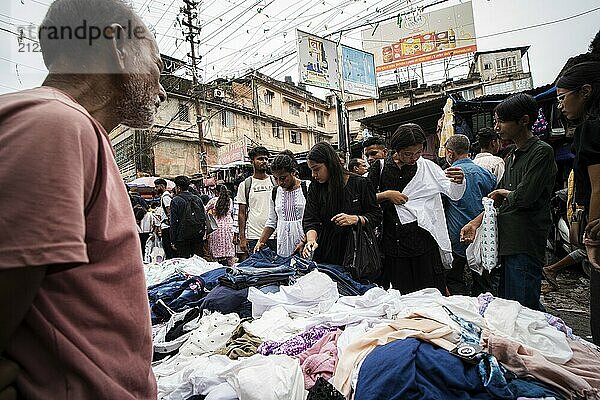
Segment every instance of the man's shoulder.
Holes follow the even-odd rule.
[[[61,127],[65,131],[69,127],[78,126],[93,128],[92,118],[84,108],[66,95],[54,89],[42,87],[0,96],[0,118],[12,116],[18,116],[19,119],[26,118],[29,124],[43,124],[46,128],[56,126]],[[31,118],[27,117],[31,114]]]

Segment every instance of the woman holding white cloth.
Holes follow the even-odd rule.
[[[390,285],[404,294],[429,287],[434,287],[445,293],[444,267],[449,268],[452,262],[452,252],[446,225],[441,193],[455,200],[461,199],[465,189],[463,170],[457,167],[448,169],[444,172],[438,165],[421,157],[426,139],[425,134],[420,126],[413,124],[404,124],[399,127],[392,136],[390,146],[395,153],[388,156],[388,158],[372,165],[369,174],[369,178],[377,189],[377,201],[381,204],[384,215],[380,247],[383,253],[384,263],[383,279],[380,283],[385,289]]]

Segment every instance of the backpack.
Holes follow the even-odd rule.
[[[178,196],[185,200],[186,204],[180,223],[178,234],[178,240],[190,240],[202,238],[206,229],[206,217],[204,208],[200,199],[193,195],[189,200],[179,194]]]
[[[308,188],[307,189],[306,181],[302,180],[301,182],[301,186],[302,192],[306,200],[307,196]],[[275,203],[277,192],[278,185],[277,185],[273,187],[272,194],[272,201]]]
[[[250,176],[243,181],[245,194],[246,208],[246,215],[248,215],[249,205],[249,198],[252,182],[252,176]],[[274,180],[272,175],[268,175],[272,183],[277,188],[277,184]]]

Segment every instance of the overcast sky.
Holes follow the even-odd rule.
[[[295,49],[295,28],[317,34],[324,35],[344,28],[382,19],[434,2],[433,0],[403,0],[308,0],[301,2],[286,0],[203,0],[200,6],[202,70],[202,80],[206,82],[218,77],[239,75],[251,67],[258,67]],[[587,50],[588,44],[600,27],[600,0],[474,0],[473,5],[478,51],[526,45],[530,45],[529,57],[535,86],[544,85],[553,81],[566,59]],[[51,0],[3,0],[0,5],[0,93],[38,86],[43,80],[45,69],[40,54],[32,43],[28,48],[17,43],[17,37],[5,31],[17,32],[18,26],[40,23]],[[134,7],[154,30],[162,53],[179,58],[185,58],[190,46],[181,40],[182,34],[176,18],[183,0],[134,0]],[[260,70],[282,80],[286,74],[298,77],[295,57],[291,56]],[[331,37],[345,44],[360,48],[360,28],[342,35],[336,34]],[[436,8],[457,4],[460,0],[450,0]]]

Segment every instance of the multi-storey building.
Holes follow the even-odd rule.
[[[169,97],[159,109],[154,126],[146,131],[119,126],[110,135],[116,154],[117,162],[124,178],[130,179],[141,173],[171,177],[182,174],[190,176],[204,175],[211,167],[243,162],[248,148],[261,145],[274,152],[288,149],[295,153],[307,152],[316,142],[324,140],[331,141],[337,133],[336,115],[327,102],[312,95],[302,87],[290,81],[282,82],[255,71],[242,78],[216,81],[209,85],[201,85],[192,92],[191,81],[171,75],[160,77]],[[195,97],[199,102],[199,117],[204,143],[204,154],[200,150]]]

